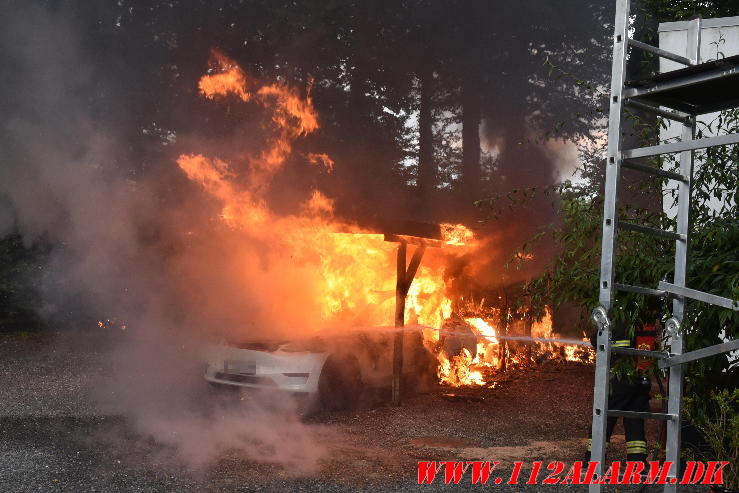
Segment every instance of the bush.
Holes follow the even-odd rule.
[[[683,407],[686,417],[702,434],[710,449],[709,454],[703,453],[701,459],[708,460],[726,461],[729,463],[724,470],[724,487],[731,490],[739,489],[739,388],[728,388],[709,392],[707,397],[703,395],[685,398]]]

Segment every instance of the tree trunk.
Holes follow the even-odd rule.
[[[422,67],[419,74],[420,84],[419,134],[419,148],[418,179],[417,184],[420,194],[427,194],[433,189],[436,184],[436,168],[433,157],[433,120],[431,107],[431,103],[433,87],[433,72],[429,63],[425,63]]]
[[[462,190],[465,198],[472,200],[478,199],[479,195],[481,174],[480,161],[481,156],[479,131],[480,119],[480,85],[473,67],[469,67],[465,72],[462,83],[462,122],[463,126],[462,133],[463,140],[462,161]]]

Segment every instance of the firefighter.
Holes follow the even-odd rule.
[[[611,376],[608,409],[642,412],[649,412],[651,381],[648,374],[654,363],[652,359],[636,357],[635,371],[630,371],[628,375]],[[655,350],[657,332],[659,325],[659,303],[649,303],[646,319],[653,322],[643,324],[634,331],[633,338],[628,334],[623,324],[616,323],[611,334],[613,347],[629,347],[646,350]],[[627,461],[645,461],[647,457],[647,448],[644,419],[623,418],[626,439]],[[608,445],[618,417],[609,417],[607,421],[606,440]],[[629,357],[615,354],[612,357],[612,367],[617,366],[622,359]],[[586,459],[590,460],[591,444],[591,439],[589,439]],[[596,342],[596,334],[591,335],[591,343],[595,348]]]

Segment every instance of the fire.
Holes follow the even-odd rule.
[[[335,164],[333,160],[325,153],[309,153],[308,157],[309,163],[318,166],[323,166],[328,173],[332,172]]]
[[[455,224],[443,223],[441,226],[441,230],[442,240],[449,245],[468,245],[472,243],[475,238],[474,233],[465,226],[461,224]]]
[[[295,138],[305,136],[319,129],[318,118],[309,93],[305,98],[301,97],[295,89],[280,83],[265,84],[250,93],[247,89],[247,77],[237,63],[214,49],[211,54],[212,72],[201,77],[198,86],[202,95],[210,100],[234,94],[243,102],[248,102],[253,99],[262,106],[271,110],[271,119],[272,127],[276,134],[268,147],[257,156],[250,157],[251,183],[253,187],[264,186],[268,180],[282,165],[287,157],[292,151],[292,142]],[[328,160],[324,163],[331,162],[327,155],[322,155]],[[258,85],[254,80],[253,85]]]
[[[498,366],[499,342],[494,328],[489,322],[480,317],[466,317],[463,321],[475,337],[476,342],[472,348],[464,347],[458,354],[449,356],[444,349],[438,353],[439,366],[436,371],[441,383],[452,386],[481,386],[487,384],[491,373],[495,372]],[[455,335],[453,330],[451,335]]]
[[[494,343],[499,343],[495,336],[495,331],[491,325],[487,322],[481,318],[476,317],[474,318],[466,318],[465,320],[473,329],[476,333],[483,337],[489,342]]]
[[[318,116],[308,90],[303,93],[283,83],[263,83],[247,76],[240,66],[221,53],[213,52],[210,71],[199,80],[198,87],[202,96],[215,102],[234,95],[241,104],[257,104],[264,112],[263,126],[269,136],[262,147],[252,149],[229,161],[197,152],[180,155],[177,161],[180,170],[220,207],[219,219],[230,229],[239,232],[247,244],[258,244],[254,255],[244,255],[243,276],[249,285],[267,281],[269,289],[251,290],[249,303],[270,314],[267,322],[277,330],[318,330],[351,326],[393,326],[396,280],[396,244],[385,241],[384,236],[335,218],[333,201],[315,188],[294,213],[275,213],[268,204],[266,193],[273,177],[293,153],[295,141],[320,129]],[[463,321],[467,342],[452,354],[434,347],[443,343],[442,332],[453,316],[453,303],[446,290],[444,273],[449,252],[466,253],[477,244],[474,233],[462,224],[443,224],[440,231],[445,253],[433,248],[428,249],[409,289],[405,311],[406,324],[422,326],[425,343],[437,353],[439,380],[450,385],[487,385],[503,361],[522,357],[509,351],[500,331],[495,329],[496,318],[471,313]],[[302,157],[306,165],[320,166],[330,173],[336,164],[326,153],[310,153]],[[532,336],[552,336],[551,313],[532,328]],[[280,275],[265,275],[265,264],[280,267]]]
[[[532,253],[520,251],[521,252],[517,252],[514,256],[515,259],[519,261],[531,260],[535,257]]]
[[[531,327],[531,340],[523,336],[524,341],[531,348],[528,352],[524,347],[518,347],[514,350],[501,345],[506,341],[499,336],[493,325],[494,321],[480,317],[465,317],[464,323],[476,337],[477,342],[474,353],[467,347],[460,350],[458,354],[450,356],[443,350],[438,353],[439,365],[437,372],[440,382],[452,386],[478,386],[494,384],[494,376],[501,368],[502,358],[506,359],[507,364],[512,367],[524,367],[532,364],[527,359],[529,354],[537,354],[539,358],[566,361],[593,362],[593,351],[586,347],[573,345],[559,345],[538,341],[542,339],[557,339],[558,335],[553,331],[551,310],[547,309],[544,317],[539,321],[534,322]],[[501,315],[499,310],[492,316],[499,319]],[[459,334],[453,329],[448,332],[453,336]],[[517,339],[511,339],[511,343]]]
[[[554,337],[552,318],[552,314],[551,310],[547,307],[544,317],[539,321],[533,322],[531,329],[531,333],[532,337],[546,339]]]
[[[251,95],[246,90],[246,76],[240,67],[216,50],[212,50],[212,60],[216,67],[212,70],[216,73],[212,75],[208,74],[203,76],[200,80],[198,86],[202,95],[209,99],[213,99],[217,96],[223,96],[230,93],[234,94],[245,102],[251,100]]]
[[[257,91],[257,95],[264,101],[271,99],[274,100],[276,108],[271,118],[276,126],[288,135],[296,137],[308,135],[319,128],[317,115],[313,107],[310,95],[304,99],[297,95],[294,90],[284,85],[278,84],[270,84],[261,88]]]
[[[479,369],[473,369],[478,362],[477,356],[472,356],[469,350],[465,349],[461,350],[459,355],[453,356],[450,360],[444,353],[440,354],[440,364],[437,372],[441,382],[456,387],[462,386],[477,385],[479,386],[487,384],[483,374]]]
[[[213,52],[210,71],[199,80],[200,94],[211,101],[235,95],[244,104],[258,104],[265,112],[264,126],[270,136],[261,149],[245,154],[242,161],[228,162],[218,157],[195,153],[179,155],[177,163],[183,173],[221,206],[220,219],[231,228],[244,232],[249,238],[266,243],[275,262],[287,262],[295,266],[294,274],[305,277],[315,306],[305,312],[320,312],[319,320],[304,319],[314,329],[339,325],[393,325],[396,275],[395,258],[397,245],[384,241],[384,236],[334,218],[334,201],[315,189],[295,214],[279,215],[271,210],[265,198],[266,187],[293,150],[295,141],[320,129],[318,117],[309,92],[303,97],[297,89],[281,83],[262,84],[256,79],[248,77],[237,63],[218,52]],[[408,293],[405,316],[408,323],[439,328],[451,312],[451,301],[445,294],[442,258],[427,252]],[[335,163],[326,153],[311,153],[304,157],[307,164],[321,166],[330,172]],[[460,224],[448,229],[457,233],[455,239],[445,241],[458,245],[473,234]],[[268,302],[280,305],[279,299]]]
[[[117,328],[122,331],[126,331],[128,328],[127,324],[123,321],[117,319],[117,318],[113,317],[105,320],[101,320],[97,322],[97,327],[105,329],[113,328]]]

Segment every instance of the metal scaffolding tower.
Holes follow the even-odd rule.
[[[739,143],[739,133],[696,139],[696,115],[739,107],[739,56],[702,63],[700,57],[701,18],[690,21],[688,31],[688,50],[685,56],[669,52],[629,38],[630,0],[617,0],[613,46],[613,57],[602,243],[599,306],[593,311],[593,319],[597,326],[596,364],[592,430],[592,450],[591,461],[598,462],[597,475],[603,477],[604,467],[607,417],[622,417],[667,420],[666,462],[672,462],[664,492],[675,492],[677,487],[680,459],[681,408],[684,364],[695,360],[738,349],[739,339],[683,354],[683,321],[687,298],[739,311],[739,303],[733,300],[691,289],[685,285],[690,235],[690,214],[694,151],[711,147]],[[667,413],[645,413],[608,409],[609,379],[612,353],[658,358],[660,368],[669,368],[669,391]],[[611,339],[611,310],[616,290],[652,296],[673,298],[672,317],[665,324],[666,334],[669,338],[669,350],[653,351],[613,347]],[[676,181],[678,185],[677,220],[676,231],[666,231],[622,221],[618,217],[618,194],[621,167]],[[673,283],[660,282],[656,289],[622,284],[615,281],[617,229],[621,228],[676,241]],[[624,106],[630,106],[682,124],[681,141],[631,149],[622,148]],[[627,56],[629,47],[641,49],[683,64],[686,68],[660,74],[645,81],[633,82],[627,78]],[[679,172],[671,172],[644,162],[645,158],[674,153],[679,155]],[[590,492],[601,492],[601,484],[590,485]]]

